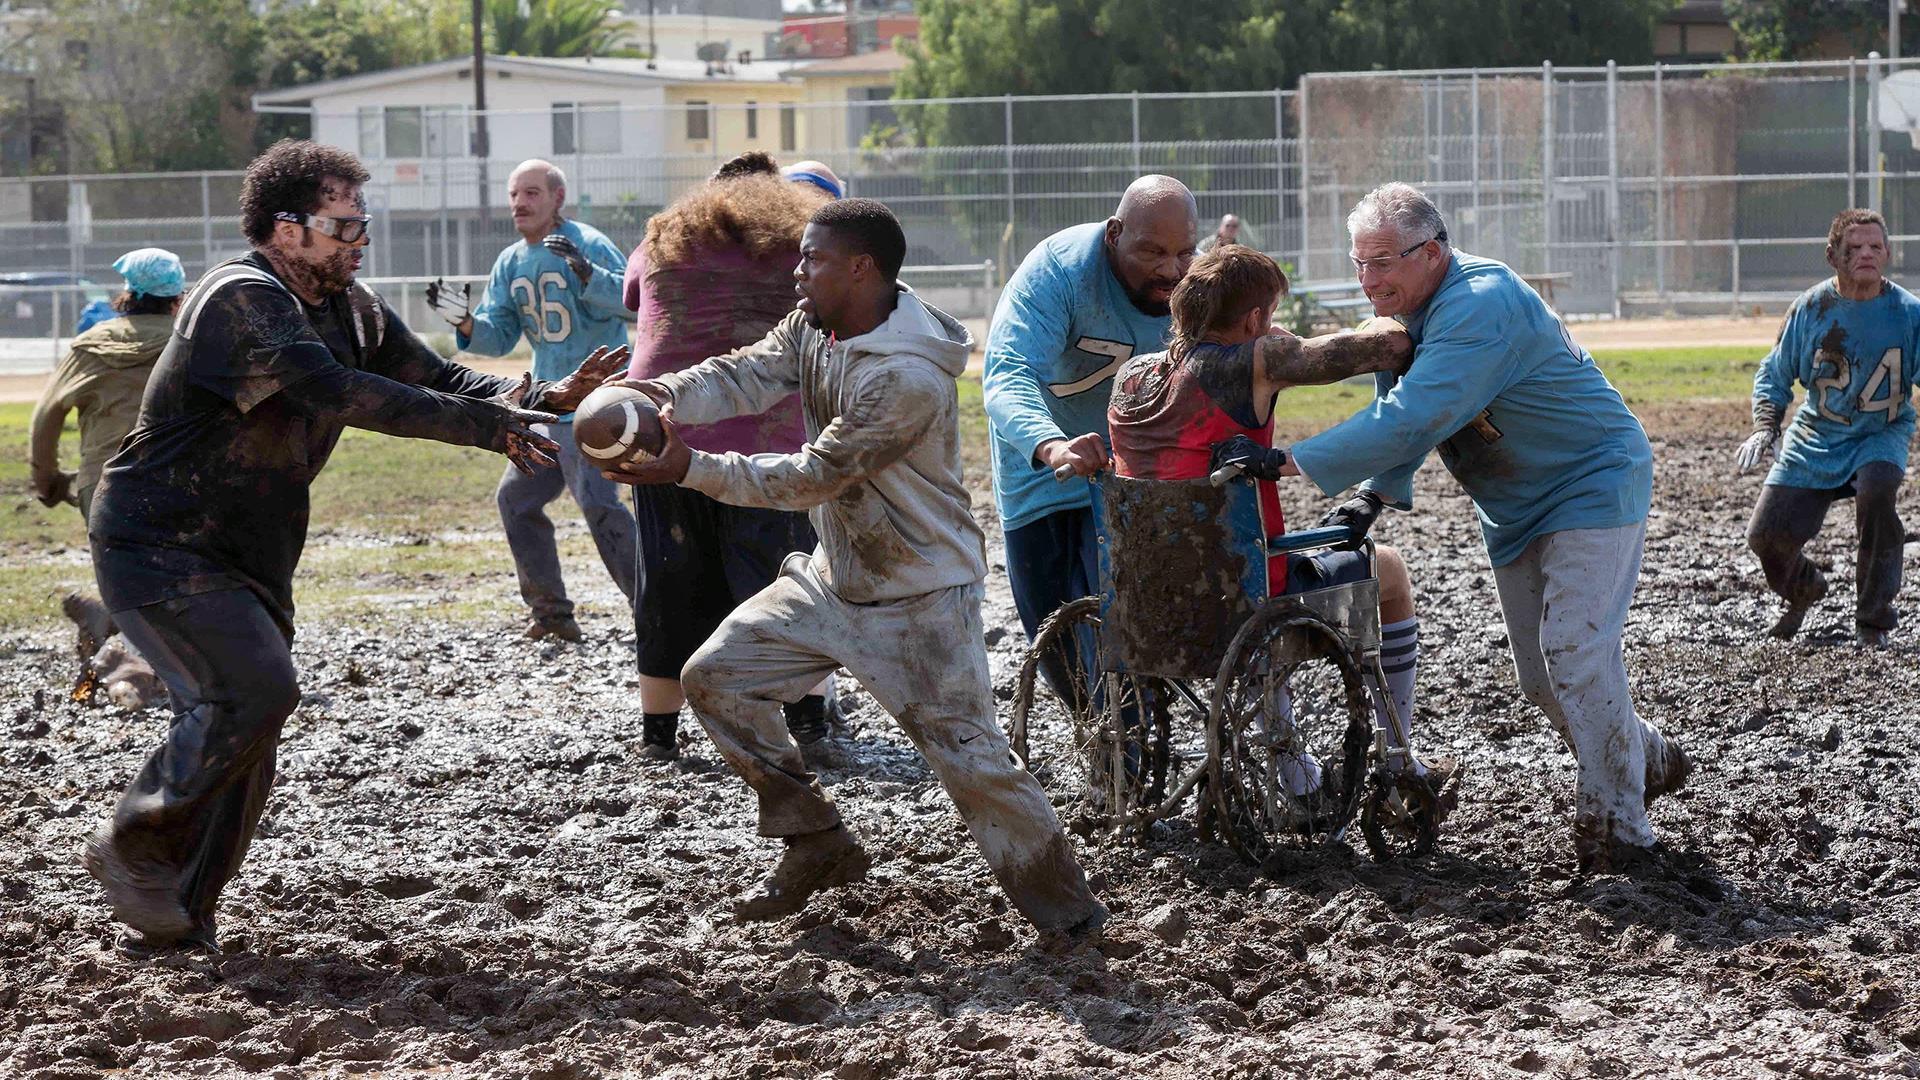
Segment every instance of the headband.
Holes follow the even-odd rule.
[[[784,174],[791,182],[802,183],[808,183],[818,187],[835,199],[843,198],[843,192],[840,186],[831,179],[818,173],[809,171],[791,171]]]

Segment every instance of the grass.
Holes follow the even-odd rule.
[[[348,430],[314,488],[310,543],[295,587],[302,618],[385,619],[428,609],[444,619],[511,617],[519,608],[510,556],[505,548],[492,496],[503,466],[500,457],[483,451]],[[57,598],[69,590],[93,588],[83,523],[73,507],[43,508],[28,493],[24,450],[30,405],[0,406],[0,470],[0,632],[57,624]],[[1595,357],[1632,405],[1748,397],[1759,350],[1743,347],[1607,350]],[[1283,427],[1308,428],[1334,423],[1362,407],[1373,395],[1369,384],[1292,389],[1281,397],[1276,413]],[[978,492],[989,484],[987,429],[978,376],[969,375],[959,385],[967,480]],[[583,528],[562,527],[560,552],[567,565],[597,572],[597,561]],[[561,498],[549,509],[559,522],[579,520],[570,500]],[[69,454],[76,444],[69,425]]]

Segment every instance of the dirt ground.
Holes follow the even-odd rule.
[[[1626,650],[1639,708],[1696,757],[1694,783],[1653,813],[1676,858],[1647,880],[1570,875],[1571,759],[1515,687],[1493,588],[1469,504],[1443,472],[1423,473],[1419,513],[1386,520],[1381,532],[1410,555],[1424,620],[1418,720],[1424,747],[1470,764],[1461,804],[1436,855],[1386,866],[1346,850],[1303,860],[1265,879],[1176,820],[1141,845],[1082,846],[1095,885],[1116,915],[1103,947],[1051,951],[1006,907],[938,786],[886,717],[848,686],[849,723],[823,780],[878,860],[868,882],[822,895],[807,913],[773,925],[734,925],[726,912],[777,854],[753,834],[750,797],[698,732],[678,765],[642,765],[630,636],[608,586],[590,594],[589,645],[523,644],[508,625],[410,624],[402,633],[306,622],[295,647],[307,696],[283,735],[280,781],[247,864],[222,901],[223,955],[125,960],[77,852],[165,726],[165,717],[66,704],[68,640],[52,628],[0,641],[0,838],[0,1075],[28,1077],[263,1075],[1165,1077],[1209,1076],[1706,1077],[1920,1075],[1920,817],[1920,639],[1909,629],[1884,653],[1851,645],[1852,516],[1837,511],[1812,552],[1833,570],[1834,591],[1793,645],[1761,639],[1775,609],[1740,538],[1759,480],[1731,476],[1731,437],[1745,422],[1740,405],[1651,415],[1659,463],[1655,512]],[[988,639],[1004,704],[1024,642],[998,569],[989,589]],[[1318,501],[1290,491],[1294,520],[1317,513]],[[1920,609],[1920,585],[1910,572],[1901,606]],[[1908,485],[1902,512],[1920,523],[1920,496]]]

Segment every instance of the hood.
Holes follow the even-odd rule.
[[[114,318],[96,325],[73,340],[71,348],[76,352],[88,354],[109,367],[124,368],[152,364],[164,348],[171,334],[174,316],[165,314],[147,314]]]
[[[900,284],[897,305],[887,321],[868,333],[847,340],[843,345],[849,358],[865,354],[884,356],[905,354],[919,356],[934,362],[945,373],[956,377],[963,373],[974,342],[970,333],[962,323],[946,313],[925,303],[906,284]]]

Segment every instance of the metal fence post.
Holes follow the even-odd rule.
[[[1553,265],[1552,251],[1554,210],[1553,201],[1554,147],[1552,61],[1543,61],[1542,68],[1542,196],[1543,200],[1542,255],[1543,272],[1551,273]]]
[[[210,193],[210,178],[206,173],[202,173],[200,179],[202,213],[203,271],[213,265],[213,254],[212,223]]]
[[[1881,138],[1878,93],[1881,81],[1880,56],[1878,52],[1868,52],[1868,127],[1869,202],[1868,208],[1877,211],[1881,210],[1883,174],[1883,164],[1881,158]]]
[[[1284,230],[1286,198],[1284,116],[1283,93],[1277,85],[1273,91],[1273,111],[1275,146],[1276,215],[1274,219],[1276,230]],[[1277,251],[1281,244],[1280,234],[1276,231],[1272,246]],[[1297,275],[1301,272],[1297,261],[1293,271]]]
[[[1620,300],[1622,240],[1621,236],[1620,169],[1618,147],[1618,100],[1617,63],[1610,59],[1607,63],[1606,101],[1608,132],[1607,136],[1608,176],[1607,208],[1610,258],[1611,302],[1613,316],[1617,319],[1622,313]]]
[[[1853,57],[1849,57],[1847,63],[1847,180],[1848,186],[1847,203],[1849,207],[1857,206],[1857,175],[1858,131],[1856,115],[1857,63]]]
[[[1477,68],[1471,72],[1469,80],[1471,98],[1470,107],[1470,147],[1471,161],[1470,176],[1474,250],[1482,249],[1481,186],[1481,137],[1480,82],[1479,72]]]
[[[1006,175],[1007,225],[1006,235],[1016,241],[1015,232],[1016,208],[1015,203],[1012,95],[1003,95],[1003,110],[1005,158]],[[1010,250],[1008,254],[1009,266],[1016,264],[1014,253]]]
[[[1131,105],[1131,146],[1133,174],[1137,177],[1142,173],[1142,155],[1140,121],[1140,94],[1137,89],[1130,93]]]
[[[1666,273],[1667,249],[1664,242],[1666,238],[1666,161],[1664,131],[1664,116],[1665,112],[1663,81],[1664,65],[1656,64],[1654,70],[1654,111],[1655,171],[1656,179],[1655,190],[1656,293],[1664,298],[1666,291]]]
[[[1296,88],[1298,115],[1298,151],[1300,234],[1300,253],[1297,265],[1298,278],[1310,280],[1309,262],[1311,249],[1310,234],[1312,215],[1310,181],[1311,147],[1310,122],[1310,75],[1303,75],[1299,80]]]

